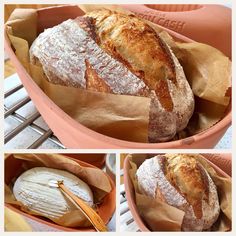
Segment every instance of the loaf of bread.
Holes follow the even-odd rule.
[[[185,212],[181,228],[184,231],[200,231],[209,230],[214,223],[218,218],[220,211],[217,189],[214,183],[206,170],[193,155],[177,154],[167,154],[165,155],[158,155],[150,159],[144,161],[137,171],[137,177],[139,189],[142,193],[153,198],[160,200]]]
[[[16,199],[24,205],[29,210],[39,214],[50,219],[57,219],[69,212],[73,210],[79,210],[63,193],[59,188],[49,186],[49,181],[54,180],[58,181],[62,180],[67,188],[77,196],[86,202],[88,205],[93,206],[93,195],[91,190],[88,185],[76,176],[66,171],[55,169],[43,167],[37,167],[28,170],[19,176],[15,182],[13,189],[13,193]],[[86,218],[81,211],[81,219],[86,219]]]
[[[149,142],[157,142],[169,140],[174,137],[175,133],[182,130],[186,127],[194,109],[194,97],[191,89],[187,81],[182,67],[168,45],[161,39],[156,31],[147,23],[133,15],[123,14],[103,9],[101,10],[93,11],[85,15],[72,20],[72,18],[52,28],[47,29],[37,37],[30,49],[30,60],[32,64],[41,65],[48,80],[53,83],[67,86],[71,86],[101,92],[126,95],[141,96],[151,98],[148,133]]]

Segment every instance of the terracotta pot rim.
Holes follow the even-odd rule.
[[[225,128],[230,126],[232,119],[232,111],[230,110],[221,120],[211,127],[199,133],[192,136],[187,137],[187,138],[174,141],[165,142],[161,143],[150,143],[134,142],[122,140],[114,138],[104,135],[86,127],[72,118],[68,115],[51,100],[38,86],[27,72],[21,63],[20,63],[12,49],[10,41],[7,35],[7,26],[5,23],[4,28],[5,43],[4,44],[5,48],[8,53],[10,58],[13,59],[14,63],[16,67],[21,69],[26,77],[31,83],[34,87],[37,92],[41,95],[43,100],[49,104],[52,112],[56,113],[65,119],[65,121],[69,123],[74,129],[79,130],[94,140],[99,140],[105,144],[111,145],[115,148],[123,148],[127,147],[138,148],[161,148],[163,149],[171,147],[172,148],[178,148],[183,144],[187,144],[187,145],[192,143],[199,142],[202,140],[206,140],[209,136],[213,135],[219,132]],[[160,26],[160,28],[163,28],[173,36],[179,39],[190,42],[193,41],[185,36],[168,29],[164,27]],[[64,7],[67,5],[62,5],[64,6],[59,6],[39,9],[40,12],[46,9]]]

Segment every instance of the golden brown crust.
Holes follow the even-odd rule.
[[[190,205],[192,205],[196,218],[198,219],[202,218],[202,200],[205,199],[208,203],[209,193],[209,186],[208,179],[204,170],[199,164],[195,158],[183,154],[179,154],[178,156],[174,155],[170,155],[166,158],[165,173],[168,180],[182,196],[184,196]]]
[[[105,51],[128,67],[128,69],[145,82],[150,90],[154,90],[161,104],[166,111],[173,111],[173,102],[168,88],[168,84],[167,80],[170,80],[176,84],[176,79],[175,68],[173,60],[161,39],[149,25],[136,17],[106,10],[101,10],[86,14],[95,20],[96,31],[99,44]]]
[[[86,89],[93,91],[102,92],[110,93],[111,91],[110,87],[100,78],[96,72],[91,66],[91,64],[87,61],[89,60],[85,60],[86,68],[85,74],[86,84]]]

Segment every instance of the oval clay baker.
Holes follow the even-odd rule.
[[[70,117],[51,100],[45,94],[32,79],[23,66],[17,58],[13,50],[5,29],[5,48],[8,54],[16,68],[18,74],[24,86],[43,118],[59,139],[67,148],[152,148],[210,148],[214,147],[224,134],[231,123],[231,111],[220,121],[212,127],[203,132],[181,140],[162,143],[139,143],[120,140],[100,134],[82,125]],[[69,18],[75,18],[76,16],[83,15],[83,11],[77,6],[57,6],[59,7],[46,8],[37,10],[39,23],[38,28],[39,29],[51,27]],[[187,42],[191,42],[193,41],[182,35],[170,30],[167,31],[175,38],[181,41]]]
[[[128,157],[126,157],[124,163],[124,179],[125,191],[129,207],[130,210],[135,221],[139,227],[142,232],[150,232],[150,230],[146,225],[139,213],[135,202],[135,193],[133,184],[131,179],[129,175],[129,172],[131,168],[130,162]],[[231,171],[232,165],[231,158],[231,154],[227,153],[222,153],[224,154],[202,154],[205,159],[214,169],[218,175],[226,178],[230,178]],[[221,165],[225,165],[228,167],[224,169],[224,166]]]
[[[43,218],[33,215],[27,214],[29,213],[24,212],[16,206],[13,205],[9,203],[5,203],[5,206],[10,209],[19,214],[30,219],[34,222],[43,224],[61,231],[67,232],[68,231],[73,232],[71,231],[88,232],[95,232],[94,227],[85,227],[77,228],[61,226],[47,219]],[[108,178],[110,183],[112,187],[112,191],[106,196],[105,197],[101,203],[101,204],[97,205],[97,211],[99,215],[102,219],[105,224],[107,224],[110,220],[115,211],[116,203],[115,199],[116,193],[115,185],[111,178],[105,173]],[[23,166],[24,161],[19,159],[14,158],[14,154],[10,154],[6,157],[5,162],[5,182],[8,186],[11,182],[11,181],[21,174],[24,171]],[[96,168],[98,168],[88,163],[82,161],[75,157],[73,159],[69,157],[67,157],[67,158],[77,162],[79,164],[85,167]]]

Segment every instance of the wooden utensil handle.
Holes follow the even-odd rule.
[[[82,200],[67,189],[63,183],[64,182],[58,182],[58,186],[68,195],[70,196],[70,197],[79,207],[88,218],[93,225],[98,231],[103,232],[109,231],[108,230],[106,226],[100,216],[88,205]]]

